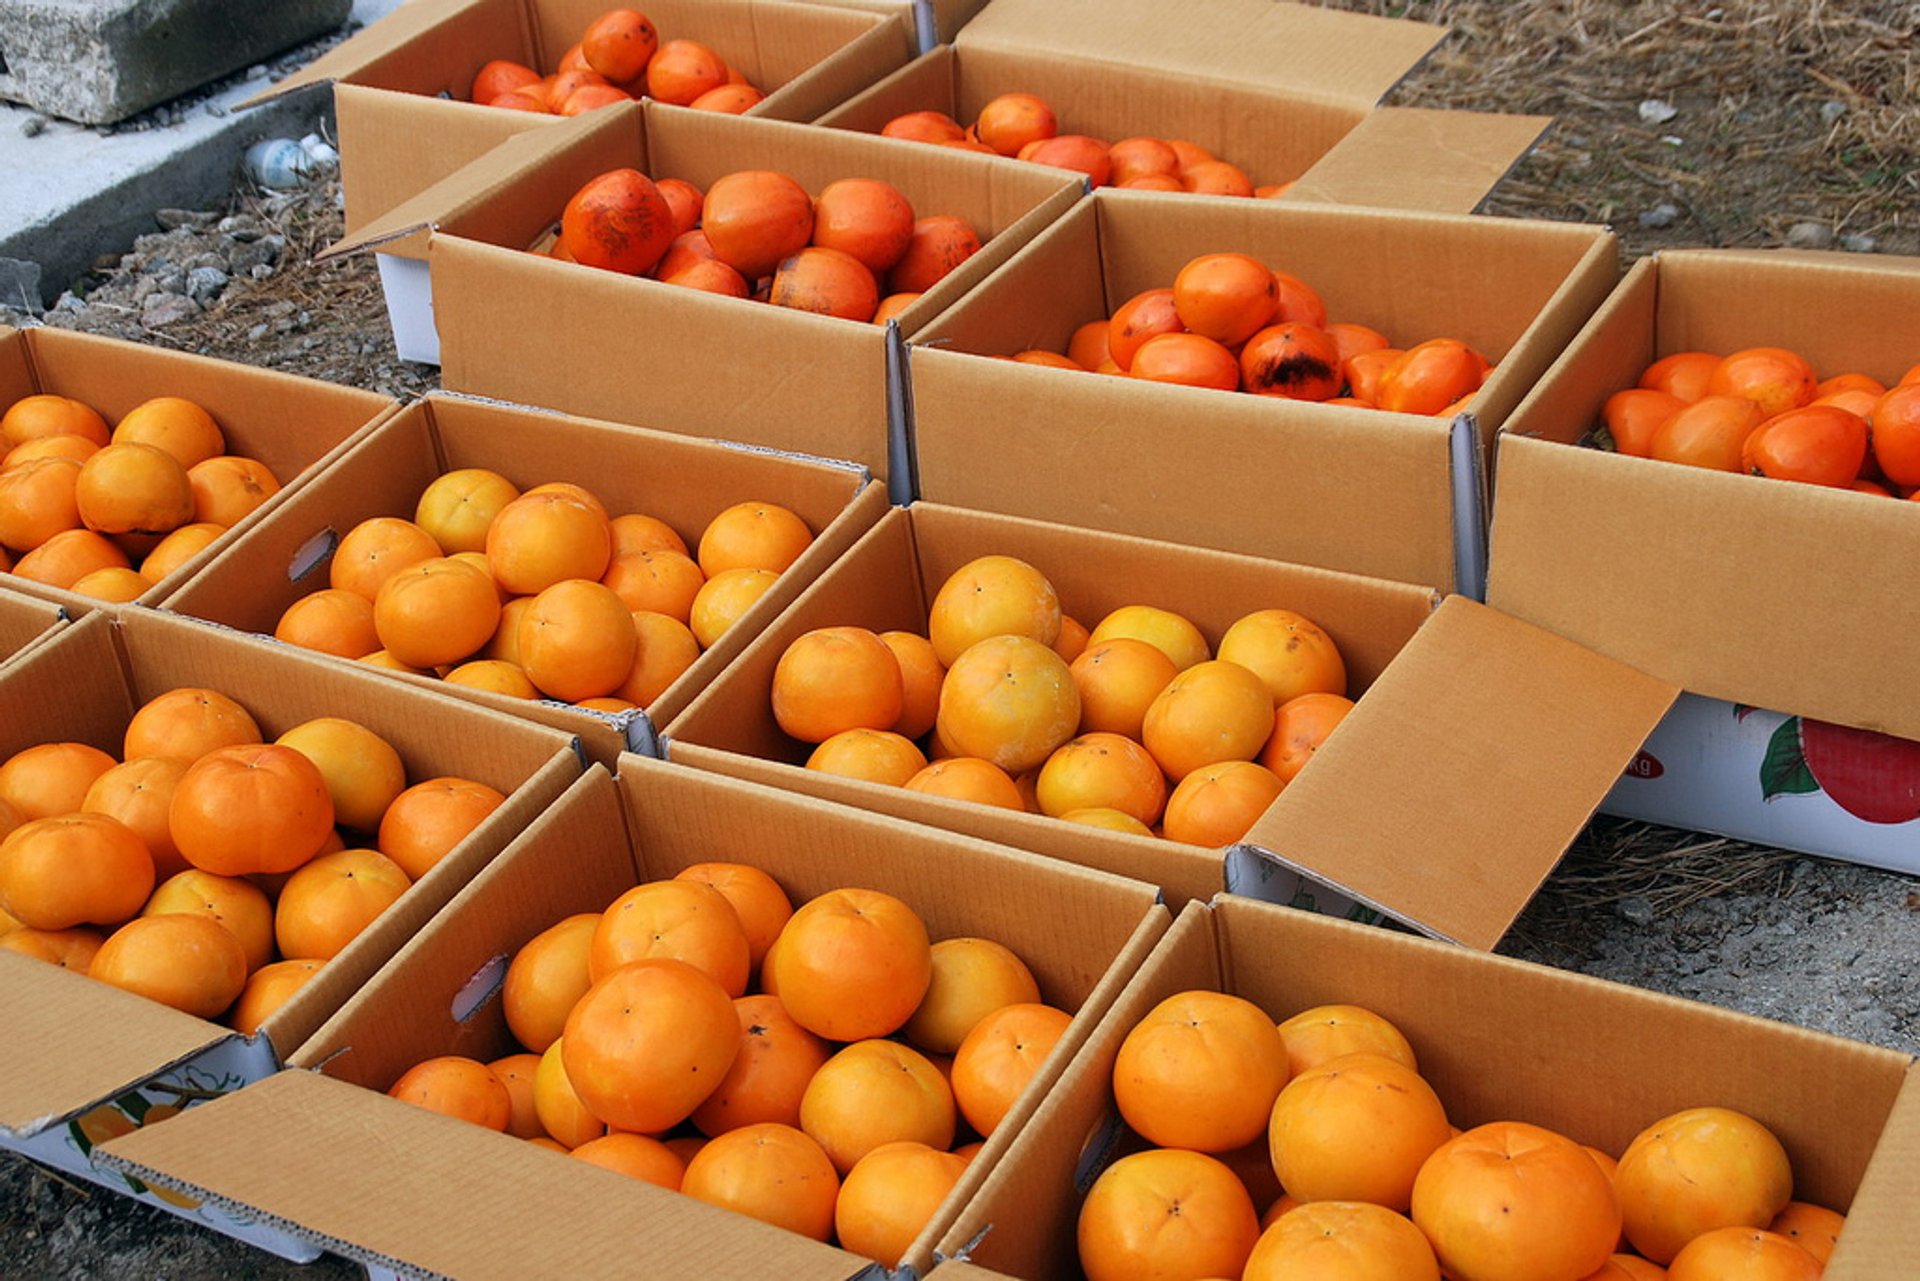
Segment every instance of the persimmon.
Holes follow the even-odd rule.
[[[676,681],[700,656],[700,643],[687,625],[674,617],[654,611],[636,611],[631,616],[638,639],[633,666],[615,696],[642,707],[647,706]]]
[[[1867,416],[1870,427],[1873,456],[1879,467],[1888,479],[1904,487],[1920,487],[1920,380],[1904,382],[1889,390],[1876,400]]]
[[[105,421],[97,411],[83,402],[63,395],[43,393],[24,397],[14,402],[0,417],[0,439],[10,448],[29,440],[61,435],[81,435],[102,447],[110,442],[110,433]]]
[[[1297,276],[1281,271],[1275,271],[1276,303],[1272,323],[1302,322],[1324,331],[1328,324],[1327,306],[1318,291]]]
[[[519,488],[503,475],[487,468],[458,468],[438,476],[419,494],[412,523],[431,537],[444,554],[485,550],[487,529],[502,508],[521,495]]]
[[[989,939],[962,936],[933,943],[931,951],[931,979],[924,998],[903,1030],[908,1041],[929,1054],[953,1054],[973,1028],[988,1015],[1010,1005],[1039,1002],[1039,988],[1029,968],[1010,949]]]
[[[227,1015],[229,1025],[245,1036],[253,1036],[266,1021],[318,975],[325,963],[313,957],[272,962],[253,971]]]
[[[1058,132],[1057,117],[1046,100],[1036,95],[1024,93],[1006,93],[993,98],[983,106],[974,124],[974,130],[979,140],[1000,155],[1013,156],[1029,143],[1054,137]]]
[[[568,917],[542,931],[520,947],[509,964],[502,989],[502,1013],[517,1042],[537,1055],[544,1052],[562,1033],[568,1012],[592,984],[588,958],[592,940],[602,918],[600,913],[580,913]]]
[[[1204,254],[1189,261],[1176,276],[1173,287],[1175,311],[1186,329],[1229,345],[1241,343],[1271,322],[1279,299],[1274,275],[1263,263],[1243,253]]]
[[[955,215],[936,215],[916,220],[907,248],[887,274],[886,293],[925,293],[981,249],[980,236],[968,221]]]
[[[109,602],[124,603],[134,601],[153,585],[135,569],[110,566],[92,571],[73,583],[71,590],[78,594]]]
[[[728,69],[725,61],[709,47],[690,39],[672,39],[661,43],[646,66],[647,95],[663,103],[681,106],[689,105],[708,91],[728,82]]]
[[[793,908],[785,892],[773,878],[761,869],[746,864],[727,862],[708,862],[688,866],[676,874],[675,879],[696,881],[717,890],[732,904],[748,939],[750,964],[755,973],[759,972],[766,954],[792,914]]]
[[[594,87],[602,89],[613,88],[606,78],[584,66],[564,68],[547,79],[542,86],[542,93],[547,111],[552,114],[561,114],[569,101],[583,88]]]
[[[1131,179],[1150,176],[1177,177],[1180,166],[1178,154],[1164,140],[1148,137],[1130,137],[1109,146],[1110,176],[1113,182],[1122,185]]]
[[[506,801],[502,793],[484,783],[459,777],[441,776],[411,786],[394,799],[380,821],[376,846],[414,880],[420,879]]]
[[[911,1140],[885,1144],[869,1152],[847,1172],[835,1205],[835,1229],[840,1246],[892,1268],[897,1265],[952,1191],[967,1166],[967,1159]]]
[[[241,704],[216,690],[199,687],[180,687],[150,699],[135,712],[123,734],[122,757],[129,761],[152,756],[162,756],[192,762],[214,749],[261,743],[262,735],[255,719]]]
[[[683,623],[690,621],[693,603],[705,581],[704,575],[692,559],[681,553],[664,549],[625,554],[611,559],[599,581],[631,612],[663,613]]]
[[[1288,1077],[1285,1050],[1272,1020],[1248,1000],[1225,993],[1193,989],[1162,1000],[1126,1035],[1113,1066],[1114,1098],[1123,1118],[1136,1131],[1159,1146],[1225,1153],[1258,1138]],[[1233,1082],[1233,1089],[1221,1089],[1221,1082]]]
[[[1283,1186],[1302,1200],[1363,1200],[1405,1213],[1424,1163],[1451,1135],[1444,1108],[1429,1084],[1406,1065],[1378,1055],[1355,1053],[1332,1059],[1291,1079],[1274,1103],[1267,1133],[1275,1170]],[[1572,1149],[1596,1180],[1604,1177],[1576,1146]]]
[[[1639,1253],[1658,1263],[1670,1263],[1689,1240],[1720,1227],[1763,1227],[1785,1208],[1792,1195],[1792,1174],[1786,1153],[1772,1132],[1756,1119],[1729,1108],[1705,1107],[1683,1110],[1653,1123],[1636,1136],[1620,1159],[1613,1185],[1624,1213],[1625,1235]]]
[[[1217,341],[1194,333],[1168,333],[1151,337],[1135,352],[1128,372],[1130,376],[1144,380],[1229,391],[1238,389],[1241,380],[1240,365],[1233,353]]]
[[[510,60],[495,59],[484,64],[476,74],[470,89],[469,100],[479,104],[489,104],[502,95],[539,83],[541,76],[532,68]]]
[[[588,975],[596,982],[623,965],[646,959],[670,958],[693,966],[720,986],[731,1000],[744,994],[750,977],[750,945],[744,927],[730,900],[712,886],[693,880],[670,879],[645,882],[623,893],[606,908],[589,944]]]
[[[660,44],[657,29],[645,15],[632,9],[613,9],[599,15],[588,24],[580,40],[581,55],[587,66],[616,83],[631,81],[644,73]]]
[[[1735,1277],[1743,1281],[1816,1281],[1824,1273],[1824,1265],[1798,1244],[1772,1231],[1749,1227],[1727,1227],[1709,1231],[1689,1242],[1669,1264],[1666,1275],[1669,1281],[1727,1281]]]
[[[1096,647],[1111,639],[1122,638],[1136,639],[1152,645],[1168,657],[1179,672],[1211,658],[1211,651],[1204,636],[1190,620],[1174,611],[1146,605],[1131,605],[1118,608],[1101,619],[1090,632],[1089,647]]]
[[[832,1234],[835,1204],[841,1185],[838,1172],[818,1143],[797,1128],[773,1121],[736,1128],[710,1140],[688,1162],[680,1190],[683,1194],[824,1242]]]
[[[103,814],[75,812],[31,820],[12,830],[0,844],[0,910],[27,927],[43,930],[64,930],[84,925],[113,926],[136,916],[152,891],[155,877],[153,861],[139,837],[119,821]]]
[[[908,904],[884,892],[848,887],[818,896],[796,910],[767,954],[762,973],[764,989],[777,994],[797,1022],[816,1034],[840,1042],[887,1036],[904,1025],[919,1006],[932,979],[931,946],[924,923]]]
[[[0,935],[0,950],[5,950],[82,974],[87,974],[94,957],[105,940],[98,930],[79,928],[63,930],[45,930],[23,927]]]
[[[279,481],[264,464],[250,458],[228,455],[205,460],[189,469],[188,478],[194,501],[194,521],[231,527],[260,507],[280,489]]]
[[[1036,798],[1041,812],[1054,817],[1073,810],[1091,808],[1117,809],[1148,825],[1158,821],[1167,801],[1167,786],[1159,764],[1140,743],[1115,733],[1093,732],[1076,737],[1052,752],[1041,767],[1036,783]]]
[[[384,649],[403,664],[423,668],[454,663],[478,651],[494,633],[502,610],[493,581],[469,564],[453,558],[434,558],[413,565],[389,578],[374,600],[375,631]]]
[[[1707,395],[1735,395],[1751,400],[1769,417],[1807,404],[1815,397],[1818,380],[1810,364],[1798,353],[1779,347],[1754,347],[1735,352],[1723,357],[1708,379],[1706,390]]]
[[[1296,1076],[1348,1053],[1369,1053],[1389,1058],[1416,1072],[1419,1067],[1411,1045],[1397,1027],[1383,1017],[1362,1007],[1337,1004],[1310,1007],[1281,1022],[1277,1028],[1286,1047],[1291,1073]]]
[[[329,583],[332,588],[356,592],[371,602],[388,579],[406,568],[447,554],[431,534],[413,522],[395,517],[374,517],[359,523],[342,538],[329,563]]]
[[[1617,451],[1630,456],[1645,457],[1650,455],[1654,436],[1663,425],[1689,403],[1666,391],[1636,387],[1615,392],[1602,404],[1602,421]]]
[[[397,751],[386,739],[359,722],[337,717],[321,717],[301,723],[280,735],[276,742],[304,754],[320,770],[333,803],[336,824],[368,833],[375,831],[388,808],[406,787],[405,767]]]
[[[1138,741],[1147,708],[1178,673],[1172,659],[1146,640],[1119,636],[1090,643],[1070,666],[1069,672],[1081,697],[1081,728],[1087,732],[1111,732]]]
[[[882,136],[922,142],[937,142],[958,141],[965,138],[966,131],[956,120],[942,112],[924,110],[904,114],[890,119],[880,130]]]
[[[218,876],[192,868],[171,876],[156,886],[139,915],[146,916],[181,913],[205,916],[229,930],[242,944],[250,974],[274,959],[274,907],[260,887],[240,878]]]
[[[1184,669],[1154,700],[1143,719],[1142,742],[1169,777],[1177,781],[1199,767],[1229,760],[1252,760],[1272,734],[1274,713],[1271,694],[1259,676],[1236,663],[1212,660]]]
[[[773,305],[865,323],[871,320],[879,300],[879,288],[872,272],[852,255],[831,248],[805,247],[780,261],[775,270],[769,300]]]
[[[548,696],[570,702],[611,693],[623,684],[632,667],[638,643],[630,609],[620,596],[602,583],[567,578],[542,590],[520,620],[518,650],[525,675]]]
[[[813,201],[804,188],[789,175],[767,170],[751,170],[729,173],[709,185],[703,211],[702,229],[717,258],[735,268],[749,281],[768,275],[785,260],[809,245],[815,226]]]
[[[812,243],[817,247],[834,249],[854,257],[876,277],[884,275],[905,253],[913,233],[915,217],[912,205],[896,187],[880,179],[856,178],[837,180],[823,188],[815,205],[815,217]]]
[[[1866,420],[1837,406],[1808,406],[1786,411],[1764,421],[1747,436],[1741,448],[1741,468],[1752,475],[1846,488],[1857,478],[1868,452],[1869,430]]]
[[[1392,412],[1434,415],[1479,386],[1487,364],[1475,351],[1455,339],[1429,339],[1408,349],[1381,374],[1378,395],[1379,408]]]
[[[1121,1157],[1100,1174],[1082,1204],[1076,1227],[1079,1262],[1089,1281],[1132,1281],[1149,1276],[1239,1277],[1260,1234],[1256,1212],[1244,1186],[1228,1167],[1204,1153],[1175,1149],[1156,1149]]]
[[[1693,403],[1708,394],[1708,387],[1716,368],[1722,362],[1720,357],[1706,352],[1686,351],[1671,354],[1657,360],[1642,372],[1637,385],[1641,388],[1661,391],[1674,396],[1686,403]]]
[[[809,755],[804,767],[820,772],[892,786],[902,786],[928,764],[925,757],[911,739],[890,731],[867,728],[854,728],[839,732],[825,740]]]
[[[1823,1264],[1829,1262],[1845,1224],[1845,1216],[1828,1208],[1801,1201],[1790,1201],[1767,1226],[1768,1231],[1784,1236],[1807,1251]]]
[[[877,325],[883,325],[894,320],[921,297],[918,292],[892,292],[881,298],[871,322]]]
[[[188,761],[161,757],[147,757],[116,764],[98,776],[88,788],[79,809],[84,812],[104,814],[123,823],[139,837],[154,861],[156,876],[163,879],[188,869],[173,840],[168,818],[173,791],[189,766]]]
[[[1229,162],[1215,160],[1202,162],[1181,169],[1179,177],[1183,190],[1196,194],[1241,197],[1253,197],[1254,185],[1245,172]]]
[[[907,790],[1018,811],[1026,809],[1025,802],[1011,775],[991,761],[971,757],[957,756],[933,761],[903,785]]]
[[[904,692],[899,666],[890,649],[874,633],[855,626],[812,630],[793,641],[782,655],[773,674],[771,701],[775,718],[784,732],[802,741],[818,743],[847,728],[885,728],[898,719],[903,706]]]
[[[655,267],[654,274],[662,280],[702,262],[717,261],[705,232],[696,228],[677,234]],[[623,550],[642,550],[651,548],[623,548]],[[684,544],[673,549],[685,551]]]
[[[1671,416],[1655,432],[1648,451],[1651,458],[1722,471],[1741,471],[1741,455],[1747,438],[1766,417],[1759,404],[1746,397],[1710,393]]]
[[[140,572],[151,582],[158,583],[181,568],[191,559],[214,542],[225,530],[224,526],[201,522],[196,522],[178,528],[167,535],[139,563]]]
[[[1178,177],[1166,174],[1142,174],[1113,182],[1115,186],[1126,189],[1178,192],[1186,190]]]
[[[237,937],[205,915],[171,914],[132,919],[107,938],[93,958],[87,974],[93,978],[204,1019],[214,1019],[231,1006],[243,990],[247,976],[247,957]]]
[[[127,554],[105,536],[89,529],[68,529],[57,533],[18,559],[10,571],[21,578],[68,590],[87,574],[103,568],[126,567],[130,564]]]
[[[693,1123],[703,1134],[713,1137],[744,1126],[772,1122],[798,1127],[801,1102],[810,1080],[832,1055],[827,1043],[795,1022],[776,996],[760,994],[737,998],[734,1003],[742,1034],[742,1049],[714,1092],[691,1114]]]
[[[589,181],[573,194],[563,210],[558,245],[575,263],[638,275],[650,270],[666,251],[674,236],[673,213],[649,177],[630,167],[607,172]]]
[[[76,492],[82,464],[67,458],[37,458],[0,472],[0,544],[22,550],[33,549],[61,532],[82,527]]]
[[[920,1052],[892,1040],[859,1039],[836,1052],[810,1078],[800,1104],[800,1128],[819,1143],[843,1178],[859,1159],[885,1143],[911,1139],[945,1151],[952,1144],[957,1114],[951,1087],[936,1066]]]
[[[962,755],[981,757],[1014,774],[1035,767],[1076,734],[1080,716],[1079,695],[1066,663],[1042,642],[1020,635],[996,635],[972,644],[953,661],[941,686],[935,730]]]
[[[615,1131],[571,1149],[570,1155],[577,1159],[674,1191],[679,1191],[685,1168],[685,1162],[662,1142],[649,1136]]]
[[[155,446],[132,442],[111,444],[88,456],[75,479],[74,496],[82,522],[89,529],[109,535],[131,534],[162,535],[195,519],[193,494],[186,470],[175,456]]]
[[[938,662],[950,667],[963,652],[979,641],[1002,635],[1024,636],[1050,647],[1058,636],[1062,614],[1056,589],[1040,570],[1018,557],[990,554],[970,561],[946,577],[929,608],[928,637]]]
[[[560,1042],[567,1076],[583,1104],[612,1127],[639,1132],[660,1132],[680,1123],[719,1085],[740,1050],[741,1034],[732,1002],[720,985],[698,968],[678,960],[654,957],[619,966],[598,979],[571,1011]]]
[[[1334,344],[1339,357],[1338,369],[1348,359],[1363,352],[1381,350],[1390,347],[1391,343],[1383,333],[1367,326],[1351,322],[1333,322],[1319,327]]]
[[[181,397],[161,396],[142,402],[122,417],[112,432],[111,443],[142,443],[158,448],[174,456],[183,468],[190,469],[200,463],[223,455],[226,451],[225,437],[217,423],[205,409],[196,403]]]
[[[1286,785],[1277,775],[1262,765],[1238,760],[1203,766],[1187,774],[1168,796],[1164,809],[1164,832],[1167,839],[1210,848],[1232,844],[1242,839]]]
[[[381,647],[374,619],[374,607],[371,599],[356,592],[343,589],[328,588],[303,596],[289,605],[275,625],[273,637],[289,644],[349,659],[357,659]]]
[[[746,113],[763,101],[765,96],[759,89],[747,84],[727,83],[708,90],[687,105],[693,110],[739,115]]]
[[[102,446],[82,435],[71,433],[32,439],[13,446],[0,456],[0,472],[5,472],[27,462],[43,458],[64,458],[77,464],[83,461]],[[0,448],[5,448],[4,441],[0,441]]]
[[[1303,322],[1285,322],[1260,329],[1247,340],[1237,362],[1238,387],[1251,393],[1295,399],[1325,401],[1338,394],[1343,384],[1339,348],[1325,332]]]
[[[484,104],[502,109],[514,110],[537,114],[552,114],[542,87],[537,82],[522,88],[510,90],[495,97]]]
[[[546,1134],[565,1149],[570,1150],[605,1134],[608,1127],[581,1099],[568,1075],[563,1036],[551,1043],[541,1055],[534,1082],[534,1102],[536,1114]]]
[[[1409,1219],[1374,1204],[1350,1201],[1317,1201],[1288,1209],[1273,1218],[1248,1257],[1242,1281],[1277,1281],[1300,1276],[1324,1277],[1331,1281],[1438,1281],[1441,1275],[1433,1250],[1423,1233]]]
[[[1040,1002],[1020,1002],[1000,1007],[977,1022],[956,1049],[951,1070],[951,1087],[956,1104],[972,1128],[983,1136],[991,1136],[1038,1073],[1071,1024],[1071,1014]]]
[[[511,1114],[511,1097],[507,1088],[488,1065],[464,1056],[440,1056],[418,1063],[399,1077],[387,1091],[391,1098],[501,1132],[506,1131]]]
[[[1294,779],[1353,708],[1353,702],[1338,694],[1315,692],[1299,695],[1276,707],[1271,735],[1260,751],[1259,761],[1285,784]]]
[[[282,888],[275,904],[274,929],[280,952],[284,957],[329,959],[337,955],[407,891],[411,882],[399,865],[372,849],[346,849],[316,856],[295,871]]]
[[[1343,362],[1341,372],[1353,398],[1372,407],[1378,407],[1380,384],[1387,370],[1393,367],[1405,353],[1396,348],[1383,348],[1358,353]]]
[[[528,1140],[546,1137],[540,1124],[534,1099],[534,1087],[540,1055],[529,1053],[518,1053],[492,1060],[486,1064],[508,1090],[510,1103],[509,1117],[505,1132],[515,1137]]]
[[[17,752],[0,763],[0,801],[10,805],[23,821],[55,817],[80,810],[92,785],[117,764],[112,756],[89,744],[69,741],[32,745]]]

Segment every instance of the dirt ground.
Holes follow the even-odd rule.
[[[1331,6],[1444,23],[1455,33],[1389,100],[1401,104],[1556,115],[1557,128],[1488,200],[1490,214],[1612,223],[1631,256],[1684,245],[1829,247],[1859,254],[1920,252],[1920,6],[1905,3],[1763,0],[1721,5],[1590,0],[1331,0]],[[1623,820],[1593,821],[1500,949],[1513,955],[1920,1054],[1920,880]],[[111,256],[44,320],[411,396],[436,386],[435,371],[395,358],[370,260],[312,267],[310,254],[339,234],[336,189],[323,184],[285,196],[238,190],[231,206],[199,218],[172,214],[128,254]],[[0,1275],[38,1277],[350,1276],[355,1270],[337,1259],[298,1269],[119,1199],[72,1187],[13,1157],[0,1158]],[[187,318],[142,324],[152,276],[196,256],[249,264]],[[272,260],[248,246],[279,238]]]

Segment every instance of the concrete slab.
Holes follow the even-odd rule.
[[[0,96],[62,118],[94,125],[114,122],[328,32],[346,22],[353,0],[82,0],[7,0],[0,4]]]
[[[154,108],[116,126],[96,128],[51,119],[29,108],[0,103],[0,223],[0,302],[30,311],[51,302],[102,255],[123,252],[138,235],[154,229],[154,213],[163,208],[203,209],[225,202],[246,147],[264,138],[302,137],[331,116],[330,90],[319,87],[258,109],[236,111],[238,104],[260,91],[275,70],[282,74],[318,55],[319,47],[308,47],[273,64],[257,65],[205,90]],[[363,25],[398,7],[402,0],[354,0],[350,23]],[[31,296],[36,267],[39,297]]]

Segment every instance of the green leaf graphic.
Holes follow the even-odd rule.
[[[1763,799],[1769,801],[1780,795],[1806,794],[1819,791],[1820,787],[1806,763],[1800,741],[1800,721],[1796,716],[1783,721],[1770,738],[1760,771]]]

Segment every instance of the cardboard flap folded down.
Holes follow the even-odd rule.
[[[315,1074],[288,1070],[96,1150],[111,1164],[154,1183],[249,1208],[363,1264],[467,1278],[626,1275],[662,1281],[703,1281],[716,1276],[771,1275],[798,1281],[843,1281],[861,1272],[864,1261],[801,1236],[527,1144],[510,1144],[481,1127],[421,1109],[397,1107],[377,1093]],[[631,1231],[608,1232],[609,1222],[625,1223]]]
[[[1879,1278],[1911,1275],[1916,1262],[1911,1223],[1915,1205],[1920,1205],[1920,1069],[1910,1069],[1849,1210],[1845,1229],[1823,1275],[1830,1281],[1875,1281]]]
[[[137,995],[24,956],[0,953],[0,1046],[0,1127],[24,1135],[153,1074],[157,1065],[174,1064],[236,1034]]]
[[[557,193],[570,191],[591,174],[583,172],[569,185],[565,176],[554,176],[550,182],[528,181],[530,169],[567,165],[576,156],[589,160],[590,169],[611,135],[640,133],[641,105],[621,103],[545,127],[513,134],[476,160],[368,222],[315,256],[317,263],[376,248],[414,258],[424,258],[427,234],[483,203],[505,206],[532,201],[541,211],[536,223],[551,213]],[[510,202],[501,194],[515,187],[524,194],[522,201]]]
[[[1204,83],[1226,81],[1270,87],[1296,97],[1345,106],[1371,106],[1446,37],[1445,28],[1402,19],[1389,19],[1268,0],[1210,0],[1205,22],[1195,22],[1189,10],[1157,0],[995,0],[955,38],[956,48],[992,48],[1188,73]]]
[[[1286,199],[1429,212],[1471,213],[1542,137],[1554,118],[1390,106],[1373,111],[1295,182]]]
[[[1446,600],[1318,754],[1314,767],[1292,782],[1249,833],[1246,844],[1424,932],[1486,950],[1498,942],[1680,691],[1673,686],[1457,595]]]

